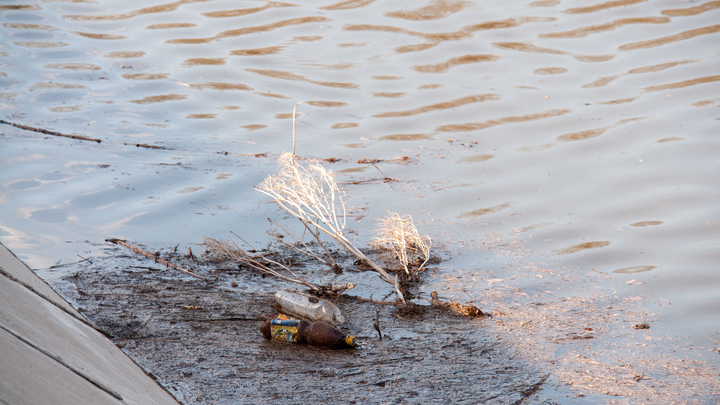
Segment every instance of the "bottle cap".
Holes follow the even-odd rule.
[[[356,342],[355,338],[353,336],[347,335],[345,338],[345,343],[349,346],[354,347],[357,345]]]

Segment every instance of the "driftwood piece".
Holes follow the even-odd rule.
[[[129,244],[126,241],[118,239],[112,238],[110,239],[106,239],[106,241],[115,244],[119,244],[128,248],[147,257],[152,259],[156,262],[163,264],[174,269],[185,273],[202,280],[206,280],[203,277],[198,275],[191,271],[175,265],[156,256],[148,252]]]
[[[0,120],[0,124],[5,124],[13,126],[20,129],[51,135],[56,136],[63,137],[80,140],[91,141],[101,143],[101,139],[92,138],[76,135],[63,134],[58,132],[51,131],[39,128],[36,128],[23,125]]]

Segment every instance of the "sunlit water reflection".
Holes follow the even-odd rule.
[[[291,108],[302,99],[297,124],[299,156],[341,160],[327,165],[345,182],[390,178],[398,181],[347,184],[351,204],[359,216],[351,225],[362,243],[368,242],[376,220],[388,210],[411,214],[444,248],[448,260],[426,290],[441,289],[446,275],[478,271],[482,278],[446,295],[459,300],[480,300],[491,279],[506,279],[538,266],[563,273],[599,273],[601,288],[619,296],[642,296],[647,308],[662,315],[662,327],[707,349],[718,347],[720,324],[720,188],[718,2],[618,1],[596,3],[551,1],[486,3],[440,0],[427,3],[356,1],[299,5],[284,2],[154,1],[50,2],[21,1],[1,6],[0,109],[7,122],[103,140],[100,144],[50,136],[2,125],[0,139],[0,239],[33,267],[76,261],[106,237],[120,237],[157,247],[200,244],[203,236],[224,237],[231,231],[263,245],[273,211],[252,188],[274,170],[277,153],[291,148]],[[529,291],[544,290],[546,280],[528,277],[509,285]],[[498,254],[497,242],[520,245],[523,258]],[[583,295],[588,287],[581,282],[559,295]],[[376,164],[356,163],[361,159],[382,159]],[[632,278],[645,284],[625,284]]]

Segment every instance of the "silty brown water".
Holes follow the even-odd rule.
[[[0,7],[3,121],[103,140],[101,144],[58,138],[2,125],[0,239],[35,268],[76,261],[96,251],[83,240],[98,243],[107,237],[122,237],[158,247],[200,243],[203,236],[226,237],[230,231],[263,245],[273,211],[252,188],[274,170],[277,153],[290,149],[292,107],[301,100],[297,125],[300,157],[341,159],[328,165],[347,185],[358,241],[368,242],[376,220],[388,210],[409,214],[444,247],[447,260],[427,282],[426,292],[436,289],[451,299],[482,302],[499,291],[520,291],[519,302],[602,295],[640,303],[645,310],[659,314],[651,330],[694,344],[691,354],[717,362],[719,301],[720,159],[718,153],[718,2],[625,1],[595,3],[547,1],[488,4],[462,1],[400,2],[349,1],[308,3],[203,1],[18,2]],[[376,164],[356,163],[362,159],[382,159]],[[159,146],[166,149],[137,148],[136,144]]]

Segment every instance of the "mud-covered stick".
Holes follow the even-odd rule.
[[[196,274],[191,271],[175,265],[157,257],[150,253],[141,249],[131,245],[122,240],[114,238],[106,239],[106,241],[115,244],[119,244],[128,248],[147,257],[152,259],[157,262],[165,265],[172,268],[185,273],[202,280],[206,280],[203,277]]]
[[[0,124],[5,124],[13,126],[20,129],[32,131],[49,135],[63,137],[80,140],[91,141],[100,143],[103,141],[100,139],[92,138],[76,135],[63,134],[58,132],[51,131],[39,128],[36,128],[23,125],[0,120]]]

